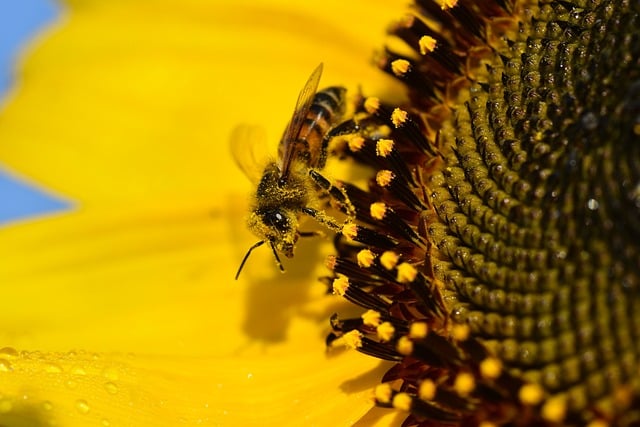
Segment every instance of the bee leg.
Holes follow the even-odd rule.
[[[306,214],[306,215],[310,216],[320,223],[326,226],[334,231],[341,231],[341,226],[336,223],[331,217],[327,215],[323,212],[309,207],[305,207],[301,209],[302,213]]]
[[[277,264],[281,272],[285,273],[285,270],[281,262],[280,258],[278,254],[275,246],[273,242],[271,240],[269,243],[275,258]]]
[[[309,170],[309,175],[317,185],[328,193],[333,198],[339,202],[345,209],[348,216],[355,218],[356,214],[355,208],[349,199],[346,192],[343,188],[332,185],[330,181],[314,169]]]
[[[321,146],[321,156],[318,165],[321,169],[325,165],[327,157],[330,140],[331,141],[334,137],[341,136],[350,134],[354,134],[360,131],[360,128],[357,122],[352,119],[341,123],[338,125],[330,129],[323,138]]]

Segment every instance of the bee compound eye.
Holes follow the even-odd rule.
[[[283,233],[287,231],[290,227],[288,218],[279,210],[268,210],[263,215],[263,219],[266,224],[273,227],[277,230]]]

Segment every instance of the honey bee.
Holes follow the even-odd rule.
[[[333,218],[324,212],[320,195],[323,191],[335,200],[351,217],[356,214],[343,189],[332,185],[320,172],[324,167],[327,159],[329,142],[335,136],[332,131],[345,115],[345,88],[336,86],[317,91],[323,68],[321,63],[313,72],[299,94],[293,115],[279,143],[277,160],[267,164],[260,177],[256,177],[257,186],[247,223],[249,228],[260,240],[249,249],[243,259],[236,274],[236,280],[252,251],[266,243],[270,246],[280,271],[285,271],[279,256],[279,252],[290,258],[293,254],[295,245],[300,236],[314,235],[299,231],[299,220],[302,215],[308,215],[331,230],[339,231],[341,227]],[[256,162],[246,134],[232,137],[232,151],[238,165],[250,179]]]

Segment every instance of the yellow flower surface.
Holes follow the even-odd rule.
[[[368,91],[388,94],[390,86],[370,63],[372,51],[381,44],[386,23],[400,13],[403,2],[386,0],[343,2],[192,0],[66,1],[64,17],[28,50],[19,70],[19,80],[0,115],[0,162],[15,172],[76,203],[70,212],[0,228],[0,417],[0,426],[336,425],[384,423],[379,413],[371,412],[371,390],[388,366],[353,352],[326,354],[324,342],[331,313],[346,309],[314,279],[326,272],[315,267],[327,252],[314,241],[302,243],[285,276],[279,274],[267,249],[255,251],[239,282],[232,281],[239,261],[255,239],[245,229],[243,219],[251,186],[232,161],[228,148],[231,131],[241,121],[262,125],[273,143],[283,130],[304,80],[320,61],[326,65],[321,86],[339,83],[354,88],[362,82]]]

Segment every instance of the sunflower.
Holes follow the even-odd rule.
[[[382,43],[383,26],[406,11],[404,5],[383,1],[301,6],[290,2],[137,1],[131,2],[69,2],[66,18],[40,42],[21,67],[21,82],[0,119],[0,160],[13,170],[76,202],[71,212],[2,228],[0,235],[0,281],[3,285],[0,422],[12,425],[316,424],[490,425],[528,423],[622,424],[635,422],[638,387],[637,339],[638,231],[638,2],[415,1],[408,16],[388,28],[395,39],[376,58],[377,65],[404,85],[382,77],[369,64],[371,52]],[[325,62],[325,84],[340,83],[365,96],[356,102],[355,133],[342,142],[347,168],[364,163],[368,183],[342,183],[357,211],[358,223],[345,226],[329,259],[334,291],[364,309],[357,311],[332,297],[312,278],[327,274],[317,261],[333,249],[302,242],[287,275],[279,276],[268,251],[254,253],[238,284],[231,283],[238,261],[253,242],[241,222],[249,186],[225,154],[231,128],[238,122],[263,123],[269,135],[280,135],[303,77],[321,61]],[[371,356],[322,350],[331,317],[330,348],[345,344]],[[376,404],[399,412],[370,410],[374,386]]]

